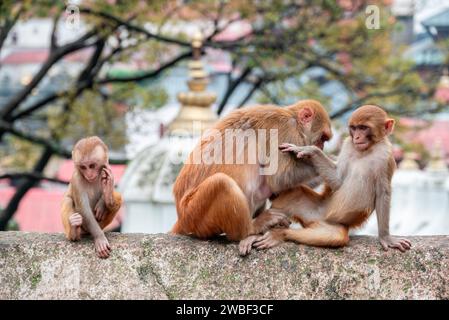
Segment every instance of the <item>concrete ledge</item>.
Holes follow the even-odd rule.
[[[87,239],[77,243],[70,243],[60,234],[46,234],[15,232],[0,232],[0,299],[229,299],[449,299],[449,236],[412,237],[412,251],[403,254],[396,251],[383,252],[374,237],[353,237],[349,246],[341,249],[329,249],[313,248],[289,243],[265,252],[254,252],[246,258],[239,257],[236,243],[231,244],[223,240],[201,241],[179,236],[108,233],[113,249],[112,256],[105,261],[95,257],[92,240]]]

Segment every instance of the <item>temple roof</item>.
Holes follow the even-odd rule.
[[[449,8],[446,9],[438,14],[431,17],[423,21],[422,24],[426,27],[449,27]]]

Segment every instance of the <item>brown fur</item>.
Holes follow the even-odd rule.
[[[302,186],[295,189],[282,192],[273,202],[271,210],[284,212],[302,224],[305,228],[297,230],[289,229],[274,229],[268,234],[255,241],[255,246],[261,248],[267,248],[275,245],[285,240],[289,240],[309,245],[334,247],[346,245],[349,241],[348,230],[362,225],[376,208],[379,224],[379,238],[386,239],[383,245],[398,248],[402,251],[410,247],[410,243],[405,239],[394,239],[389,236],[388,224],[391,187],[391,180],[395,167],[395,162],[392,154],[391,145],[386,136],[392,129],[392,120],[388,118],[386,112],[374,105],[368,105],[358,108],[353,114],[349,122],[353,126],[361,125],[368,126],[373,136],[366,139],[373,139],[367,150],[359,151],[354,148],[351,138],[346,139],[336,165],[321,152],[315,148],[309,149],[312,162],[323,179],[333,187],[332,191],[327,187],[325,193],[319,194],[309,188]],[[298,152],[306,152],[297,148]]]
[[[251,234],[262,232],[271,224],[279,222],[268,214],[261,214],[254,219],[255,212],[259,211],[271,194],[296,186],[315,175],[314,169],[302,161],[296,161],[289,155],[279,154],[278,170],[274,175],[260,176],[259,171],[260,164],[250,164],[246,162],[242,164],[193,164],[194,152],[203,152],[204,148],[210,146],[212,142],[203,138],[190,156],[177,178],[173,188],[178,216],[179,217],[171,232],[179,234],[187,234],[200,238],[208,238],[224,233],[231,240],[240,240]],[[331,133],[330,120],[325,110],[317,101],[309,100],[299,101],[294,105],[282,108],[275,106],[260,106],[236,110],[218,122],[214,128],[223,138],[226,129],[279,129],[279,141],[293,141],[299,145],[314,144],[325,133],[330,139]],[[305,125],[297,118],[305,110],[312,110],[313,118],[311,129],[307,134]],[[246,142],[244,151],[247,155],[248,146]],[[268,136],[266,145],[270,145]],[[275,152],[279,150],[270,150]],[[304,138],[301,133],[305,134]]]
[[[105,258],[109,255],[109,244],[104,234],[103,229],[110,224],[120,208],[122,204],[122,196],[117,192],[113,191],[113,179],[108,162],[107,147],[100,138],[93,136],[81,140],[73,147],[72,156],[75,165],[75,169],[67,191],[62,202],[61,215],[65,236],[70,240],[75,241],[80,239],[81,234],[90,234],[93,236],[96,250],[100,257]],[[76,219],[81,219],[81,225],[75,224],[72,226],[70,220],[72,216]],[[98,209],[104,215],[98,215],[93,211]]]

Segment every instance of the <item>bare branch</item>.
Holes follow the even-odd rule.
[[[47,177],[39,173],[35,172],[19,172],[15,173],[9,173],[1,175],[0,176],[0,180],[8,179],[12,179],[29,178],[37,180],[43,180],[60,184],[64,184],[65,185],[69,184],[69,181],[62,180],[55,178]]]
[[[53,26],[50,39],[50,50],[51,52],[55,50],[58,47],[57,42],[57,32],[58,22],[60,17],[62,13],[62,11],[59,11],[55,16],[53,20]]]
[[[28,97],[31,92],[40,82],[54,64],[67,54],[92,45],[86,42],[89,38],[96,34],[97,30],[92,30],[73,42],[58,48],[51,52],[46,62],[42,65],[40,69],[35,75],[28,85],[22,88],[22,90],[11,99],[3,108],[0,114],[0,118],[7,120],[15,109]]]
[[[246,66],[245,68],[239,76],[229,84],[226,91],[224,96],[219,105],[217,111],[218,114],[221,114],[230,98],[239,85],[248,77],[252,70],[252,67]]]
[[[120,82],[139,81],[155,77],[159,75],[164,71],[175,65],[181,61],[187,58],[192,56],[192,49],[179,55],[168,62],[164,63],[158,68],[154,70],[148,71],[142,74],[137,76],[121,77],[110,77],[98,80],[96,83],[99,84],[113,83]]]
[[[15,193],[4,210],[0,212],[0,230],[5,230],[8,222],[13,216],[19,206],[20,202],[29,190],[37,184],[39,180],[32,177],[28,177],[23,179],[17,187]],[[47,148],[45,148],[41,156],[36,163],[32,171],[32,172],[37,174],[41,174],[51,158],[53,154],[51,150]]]
[[[401,87],[389,91],[381,92],[373,92],[366,95],[347,104],[347,106],[331,114],[330,117],[332,119],[340,117],[349,112],[352,111],[366,101],[373,98],[381,98],[390,97],[407,93],[412,94],[416,93],[413,88],[407,87]]]
[[[237,107],[238,108],[240,108],[244,106],[251,98],[254,94],[261,86],[264,82],[264,79],[261,77],[259,77],[253,85],[252,87],[247,94],[242,100]]]
[[[13,19],[6,18],[4,25],[1,26],[0,31],[0,51],[3,46],[5,41],[7,38],[9,33],[19,19],[20,15],[24,12],[23,6],[21,6],[16,13],[12,18]]]
[[[22,139],[44,147],[49,150],[53,153],[68,159],[71,158],[71,151],[56,143],[50,140],[44,138],[38,137],[28,133],[22,131],[15,128],[9,123],[5,121],[0,120],[0,129]],[[110,159],[110,164],[126,164],[129,160],[125,158],[117,158],[115,159]]]
[[[152,33],[144,28],[133,24],[129,22],[117,17],[105,12],[95,11],[91,9],[87,8],[80,8],[80,12],[92,15],[101,17],[108,20],[112,21],[117,24],[126,26],[128,30],[137,32],[142,33],[148,38],[152,38],[163,42],[175,44],[186,47],[190,47],[191,45],[189,42]]]

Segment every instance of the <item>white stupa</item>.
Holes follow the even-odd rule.
[[[202,131],[211,127],[217,118],[210,106],[216,101],[216,94],[205,91],[209,82],[207,74],[204,70],[201,59],[202,35],[197,33],[192,40],[193,54],[193,60],[189,62],[189,72],[190,78],[188,82],[189,92],[178,93],[178,100],[182,106],[178,115],[170,125],[167,132],[159,142],[144,149],[134,158],[128,166],[119,186],[119,190],[122,194],[125,202],[125,210],[126,214],[122,226],[122,232],[134,232],[157,233],[169,231],[176,220],[176,212],[172,190],[176,178],[182,167],[184,161],[199,139]]]

